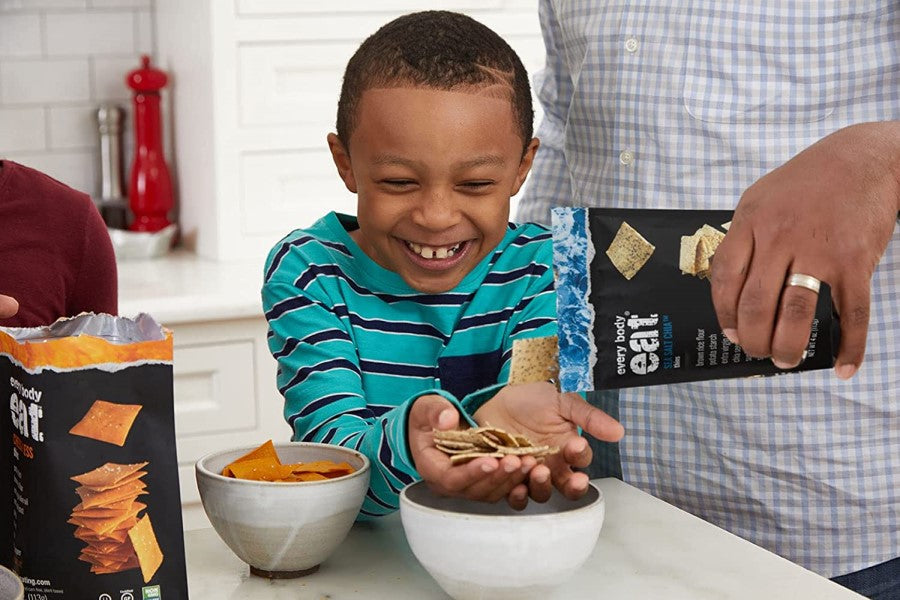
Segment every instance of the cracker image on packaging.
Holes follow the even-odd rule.
[[[156,538],[149,516],[145,515],[127,532],[138,561],[142,574],[145,583],[149,582],[163,561],[163,555]]]
[[[124,445],[131,428],[142,406],[138,405],[113,403],[102,400],[96,400],[81,420],[69,430],[70,434],[76,435],[101,441],[120,446]]]
[[[510,375],[508,384],[520,384],[552,380],[556,382],[559,377],[558,350],[558,336],[546,336],[537,338],[517,339],[513,341]]]
[[[76,526],[74,536],[86,544],[78,558],[91,565],[89,570],[95,574],[111,574],[140,567],[146,584],[162,563],[162,555],[146,513],[141,517],[137,516],[148,506],[136,499],[146,493],[146,485],[141,478],[148,473],[144,469],[148,462],[129,464],[107,463],[93,470],[69,478],[80,484],[75,490],[81,500],[72,510],[68,523]]]
[[[679,255],[679,267],[682,274],[693,275],[704,279],[708,279],[711,267],[710,261],[719,245],[726,235],[708,224],[704,224],[689,236],[681,236]]]
[[[623,221],[614,238],[607,249],[606,254],[616,268],[627,280],[631,280],[649,259],[655,250],[655,246],[649,242],[637,231],[627,223]]]

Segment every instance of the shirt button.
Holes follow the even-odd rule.
[[[626,38],[624,46],[627,52],[631,53],[635,53],[638,48],[638,41],[635,37],[631,37],[627,39]]]
[[[621,152],[619,156],[619,160],[622,165],[629,165],[633,163],[634,157],[633,153],[629,149]]]

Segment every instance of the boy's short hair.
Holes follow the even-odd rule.
[[[358,106],[363,93],[366,89],[410,86],[449,90],[476,86],[503,85],[510,87],[510,99],[523,141],[523,152],[531,139],[533,132],[533,113],[531,93],[527,72],[515,51],[494,31],[466,15],[447,11],[423,11],[402,16],[384,25],[362,43],[349,61],[344,74],[337,115],[337,135],[349,152],[349,140],[357,123]]]

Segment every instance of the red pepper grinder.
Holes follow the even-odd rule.
[[[174,205],[170,174],[164,158],[162,143],[160,100],[159,90],[167,84],[167,75],[162,71],[150,66],[150,56],[142,55],[142,67],[127,74],[126,83],[134,92],[133,100],[135,133],[135,154],[131,170],[129,188],[129,201],[134,217],[129,230],[144,232],[155,232],[171,224],[167,215]]]

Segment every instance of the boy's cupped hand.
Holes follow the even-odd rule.
[[[463,464],[453,466],[449,456],[435,446],[433,429],[450,430],[459,428],[459,414],[455,406],[439,395],[426,395],[417,399],[411,408],[408,424],[408,437],[411,454],[417,470],[432,490],[442,495],[496,503],[505,497],[512,508],[521,509],[527,505],[529,491],[526,482],[529,473],[538,462],[532,457],[506,456],[501,459],[489,457],[480,457]]]
[[[602,411],[592,406],[576,393],[560,393],[550,382],[538,382],[505,387],[475,412],[474,418],[480,425],[487,424],[524,435],[537,445],[559,446],[560,452],[546,457],[544,462],[531,469],[525,482],[530,498],[539,502],[547,502],[554,486],[569,499],[577,499],[587,492],[589,480],[587,474],[572,470],[577,467],[587,467],[593,458],[588,442],[578,433],[578,428],[602,441],[616,442],[624,436],[624,429],[620,423]],[[522,497],[522,507],[528,498]]]

